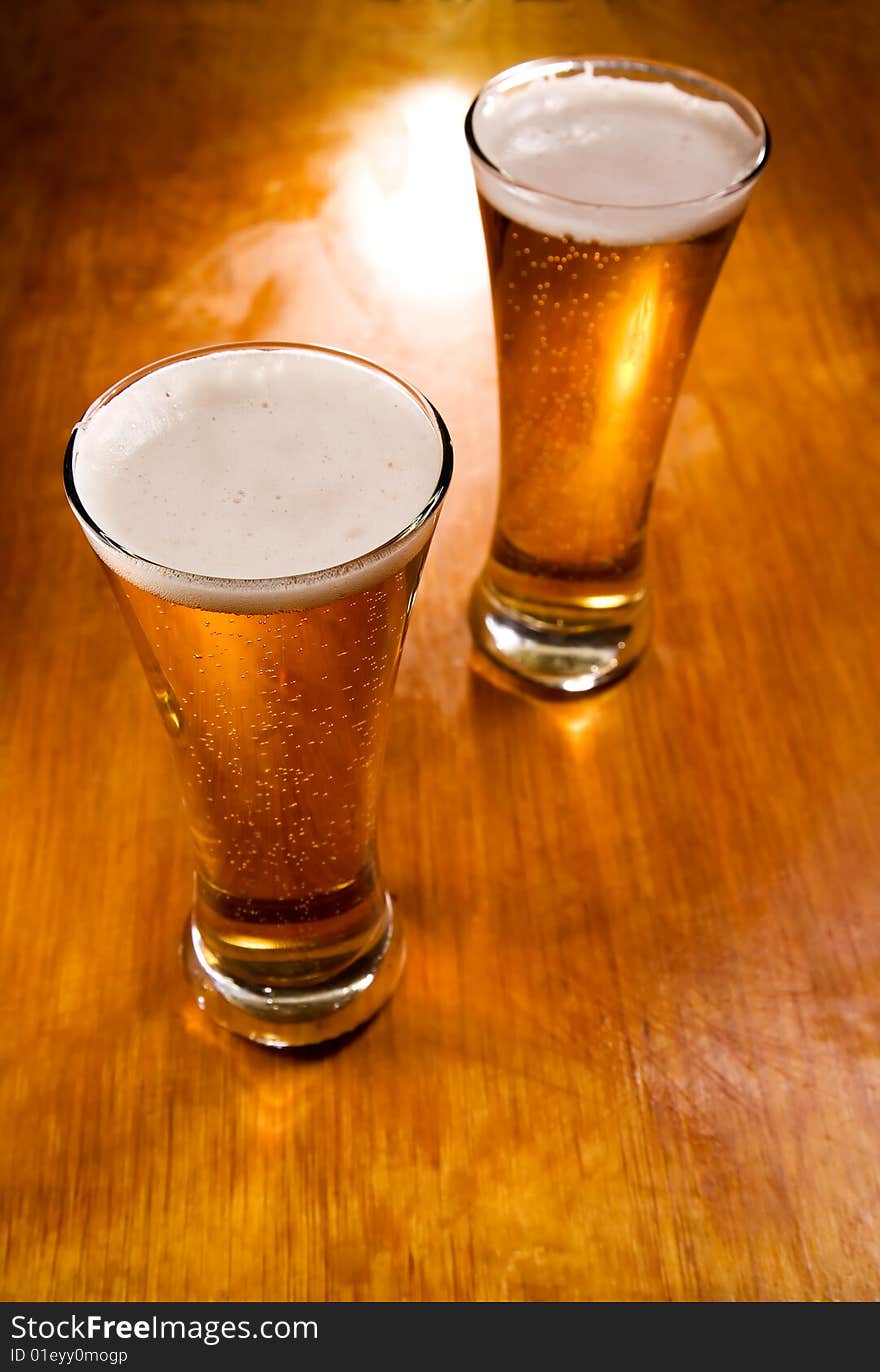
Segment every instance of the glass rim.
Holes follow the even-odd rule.
[[[329,578],[357,572],[379,563],[421,529],[439,507],[449,488],[453,467],[453,449],[449,431],[440,413],[426,396],[402,377],[361,355],[319,344],[267,341],[247,341],[210,345],[166,356],[132,372],[103,391],[89,406],[73,427],[66,447],[63,466],[64,489],[69,503],[78,518],[101,543],[134,563],[153,568],[183,583],[204,585],[217,590],[231,586],[271,592],[319,585]],[[307,572],[268,577],[237,577],[195,572],[168,565],[127,548],[102,529],[85,507],[76,486],[75,475],[76,442],[82,427],[95,413],[136,382],[169,366],[200,357],[229,354],[240,351],[291,352],[323,355],[353,363],[388,379],[412,398],[434,426],[441,449],[441,465],[435,486],[427,502],[408,524],[383,543],[354,558]]]
[[[510,188],[562,205],[604,209],[633,214],[711,204],[747,189],[758,177],[765,167],[770,154],[771,138],[769,126],[758,108],[737,90],[695,69],[651,60],[616,56],[588,55],[531,59],[502,70],[485,82],[471,103],[464,122],[466,140],[473,156],[488,170]],[[715,191],[688,199],[640,205],[619,204],[606,200],[596,201],[544,191],[505,172],[481,148],[474,129],[474,118],[478,106],[486,95],[526,84],[540,76],[567,76],[593,67],[658,76],[685,81],[722,100],[738,113],[747,115],[761,141],[755,162],[744,174]]]

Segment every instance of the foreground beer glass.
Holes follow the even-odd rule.
[[[410,609],[453,464],[448,432],[434,408],[411,387],[371,363],[329,350],[302,346],[249,344],[193,353],[161,362],[120,382],[93,404],[71,436],[64,466],[67,498],[105,569],[135,641],[167,733],[173,744],[196,856],[194,904],[183,942],[186,972],[201,1006],[225,1027],[264,1043],[281,1046],[320,1041],[351,1029],[372,1015],[393,991],[403,964],[403,940],[380,875],[376,847],[376,809],[392,692]]]
[[[501,423],[501,478],[491,555],[471,599],[471,627],[477,647],[497,663],[547,689],[578,693],[606,684],[633,667],[647,644],[650,618],[644,547],[652,488],[674,404],[705,306],[769,150],[768,131],[758,111],[738,94],[693,72],[622,59],[556,59],[524,63],[495,77],[479,92],[465,122],[484,224],[496,327]]]

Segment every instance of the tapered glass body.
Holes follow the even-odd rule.
[[[426,505],[404,530],[366,557],[315,576],[219,582],[159,568],[158,573],[112,541],[89,517],[77,494],[75,433],[67,459],[68,496],[102,562],[135,643],[176,762],[195,858],[194,899],[184,941],[186,971],[201,1004],[228,1028],[277,1046],[314,1042],[346,1032],[371,1015],[394,989],[403,962],[403,940],[381,877],[376,840],[376,817],[393,689],[412,603],[450,472],[451,452],[443,422],[423,398],[404,388],[436,435],[438,480]],[[389,405],[395,401],[393,377],[389,382]]]
[[[477,647],[504,667],[552,691],[582,692],[616,679],[637,661],[648,640],[650,617],[645,545],[652,490],[672,412],[702,316],[767,151],[766,131],[758,113],[738,96],[694,74],[631,61],[563,60],[525,64],[490,81],[472,106],[467,125],[485,234],[497,345],[501,445],[498,507],[489,556],[471,600],[471,624]],[[697,96],[692,108],[672,94],[667,101],[686,138],[689,107],[694,121],[721,100],[736,108],[744,167],[740,180],[696,201],[639,204],[638,171],[625,165],[639,136],[632,123],[644,116],[644,141],[650,142],[652,109],[639,106],[643,82]],[[548,138],[547,158],[556,153],[542,118],[556,121],[563,142],[576,118],[581,126],[560,155],[572,160],[572,183],[561,196],[505,172],[503,128],[509,103],[512,158],[533,139]],[[630,121],[598,188],[608,197],[618,181],[631,204],[590,199],[590,171],[578,166],[579,144],[604,135],[624,115]],[[634,92],[635,111],[614,96],[614,82]],[[593,110],[588,76],[597,82],[604,104]],[[553,179],[535,159],[536,178]],[[656,173],[645,199],[656,199]]]

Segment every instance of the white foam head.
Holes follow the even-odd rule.
[[[371,364],[344,354],[306,347],[253,345],[179,357],[135,377],[94,404],[73,433],[67,479],[72,505],[98,555],[123,578],[165,598],[210,609],[255,612],[323,603],[376,583],[409,560],[430,535],[449,474],[448,438],[431,406],[409,386]]]
[[[723,226],[742,212],[766,152],[766,128],[757,112],[738,96],[736,108],[718,88],[719,99],[694,93],[694,88],[716,90],[709,82],[680,73],[690,89],[658,76],[676,74],[644,63],[559,60],[523,64],[490,80],[473,104],[468,125],[477,184],[484,197],[500,212],[542,234],[616,246],[687,239]],[[639,71],[651,73],[656,79],[638,79]],[[616,65],[621,74],[606,74]]]

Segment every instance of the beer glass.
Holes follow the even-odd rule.
[[[739,94],[695,72],[642,61],[597,58],[538,60],[517,66],[489,80],[468,110],[466,128],[485,232],[496,333],[500,408],[501,464],[497,516],[488,560],[471,596],[470,619],[475,645],[495,663],[551,692],[582,693],[616,680],[637,662],[649,638],[650,599],[645,567],[645,538],[653,484],[675,402],[704,309],[767,156],[770,136],[759,112]]]
[[[64,471],[67,499],[104,568],[128,624],[174,753],[195,853],[194,897],[184,936],[185,971],[199,1003],[221,1025],[264,1044],[287,1047],[336,1037],[368,1019],[394,990],[404,962],[404,938],[383,884],[376,847],[376,811],[393,687],[412,603],[453,464],[448,431],[434,407],[412,387],[366,360],[308,345],[243,344],[194,352],[157,363],[113,386],[91,406],[70,437]]]

